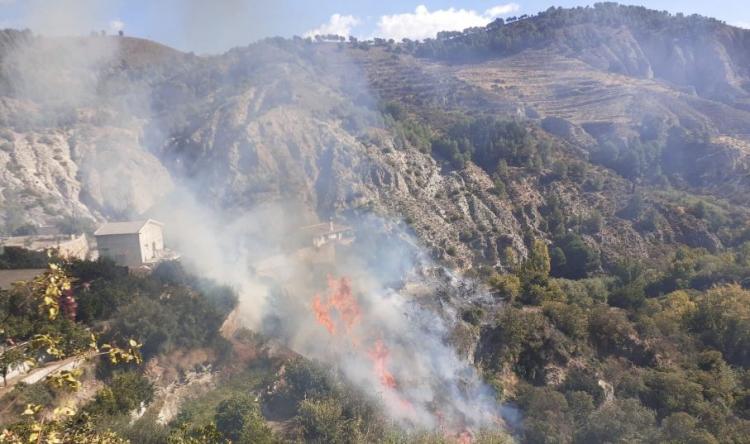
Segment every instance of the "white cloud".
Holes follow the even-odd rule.
[[[498,5],[493,7],[486,10],[484,15],[493,19],[518,11],[521,7],[517,4],[513,3]]]
[[[109,22],[109,27],[111,31],[116,32],[117,32],[124,29],[125,25],[125,23],[118,19],[114,19]]]
[[[452,8],[429,11],[425,5],[419,5],[413,13],[406,13],[381,16],[377,24],[375,35],[390,39],[400,40],[404,38],[417,39],[434,38],[439,31],[459,31],[471,27],[484,26],[500,16],[520,10],[520,5],[513,3],[492,7],[481,13],[474,10]]]
[[[746,29],[750,29],[750,22],[740,21],[738,22],[730,23],[731,25],[742,28]]]
[[[326,35],[331,34],[340,35],[345,37],[351,35],[351,32],[354,27],[360,24],[360,20],[356,17],[349,15],[333,14],[330,18],[328,22],[323,24],[317,28],[304,33],[306,37],[313,37],[317,35]]]

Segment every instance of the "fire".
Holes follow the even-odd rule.
[[[471,433],[467,430],[462,432],[458,435],[456,440],[458,444],[471,444],[473,441],[473,437]]]
[[[354,331],[354,327],[361,321],[362,312],[356,298],[353,296],[351,282],[347,277],[336,278],[329,275],[327,283],[328,288],[326,296],[317,294],[313,297],[311,308],[317,322],[327,330],[330,335],[335,336],[340,333],[344,332],[354,348],[358,350],[362,341],[369,338],[361,337],[360,332]],[[388,369],[388,363],[390,351],[382,339],[376,339],[370,349],[362,349],[372,362],[373,371],[384,388],[388,389],[390,396],[397,400],[405,413],[414,413],[414,406],[398,392],[396,378]]]
[[[338,312],[346,328],[347,332],[351,331],[352,327],[360,320],[361,312],[356,300],[352,294],[351,284],[348,278],[344,277],[338,280],[329,275],[328,280],[328,284],[330,291],[330,303]]]
[[[335,325],[329,314],[329,304],[323,302],[320,296],[316,295],[313,300],[312,307],[314,313],[318,322],[325,327],[329,334],[334,335],[335,333]]]
[[[396,389],[396,381],[394,377],[387,368],[387,363],[389,351],[382,340],[378,339],[375,343],[373,349],[368,353],[373,361],[374,369],[376,374],[379,378],[383,386],[392,389]]]
[[[413,391],[410,377],[399,372],[399,381],[391,371],[395,368],[392,361],[405,354],[397,351],[394,357],[387,343],[395,337],[378,330],[373,320],[367,318],[367,311],[362,311],[357,298],[353,293],[351,280],[347,277],[336,277],[328,275],[326,292],[315,294],[311,302],[311,310],[318,323],[335,339],[329,344],[334,347],[345,347],[346,349],[337,351],[364,361],[370,365],[371,372],[368,376],[376,378],[381,386],[378,392],[388,407],[402,419],[416,424],[423,420],[425,414],[432,414],[437,421],[437,426],[447,442],[459,444],[472,444],[476,438],[463,419],[456,418],[454,412],[446,416],[432,401],[428,403],[410,399]],[[389,345],[398,347],[397,342]]]
[[[321,296],[316,294],[312,303],[312,309],[318,322],[332,335],[336,335],[336,325],[331,313],[335,310],[347,333],[350,333],[353,327],[360,321],[361,315],[361,311],[357,302],[352,293],[352,287],[349,279],[345,277],[338,279],[328,275],[328,295],[324,300]]]

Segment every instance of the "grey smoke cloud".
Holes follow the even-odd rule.
[[[89,0],[68,0],[54,1],[32,0],[24,4],[24,21],[34,28],[42,30],[44,34],[15,33],[4,48],[0,66],[2,94],[13,99],[13,105],[26,112],[13,114],[4,124],[15,130],[17,139],[37,140],[36,134],[42,132],[51,137],[42,140],[55,141],[55,145],[39,147],[40,152],[66,153],[76,165],[75,179],[82,184],[81,199],[86,199],[90,216],[115,215],[126,217],[143,212],[172,187],[169,174],[161,164],[141,143],[144,126],[150,116],[150,85],[120,75],[116,68],[120,67],[122,40],[114,36],[88,35],[100,16],[106,13],[103,3]],[[69,186],[61,178],[59,187]],[[76,207],[75,214],[81,215]]]
[[[418,273],[433,266],[413,242],[402,242],[410,236],[387,221],[373,215],[354,222],[355,231],[364,236],[377,230],[390,230],[389,236],[377,239],[383,252],[364,251],[365,246],[356,245],[322,272],[318,259],[312,259],[309,253],[289,252],[279,246],[299,232],[295,212],[276,205],[265,205],[238,213],[227,214],[207,207],[189,193],[177,193],[170,197],[156,214],[169,228],[170,240],[184,255],[188,265],[200,274],[232,286],[239,294],[239,321],[246,327],[281,340],[293,350],[308,358],[328,363],[384,406],[387,413],[403,427],[459,433],[464,430],[497,429],[517,414],[512,407],[498,405],[493,391],[484,383],[469,362],[459,356],[448,341],[454,323],[459,322],[450,305],[442,310],[428,309],[425,304],[434,305],[434,299],[422,302],[399,285],[395,289],[391,283],[403,283],[405,279],[427,290],[423,297],[434,298],[434,282]],[[316,302],[331,297],[330,290],[321,285],[329,272],[339,286],[343,276],[352,285],[352,296],[357,309],[356,320],[349,325],[344,313],[327,307],[334,333],[316,319]],[[378,259],[398,257],[398,265]],[[384,375],[393,378],[393,386],[383,382]],[[269,286],[269,275],[282,287]],[[257,273],[270,264],[274,270]],[[374,256],[375,260],[358,259]]]

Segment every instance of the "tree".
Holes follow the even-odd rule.
[[[551,270],[556,274],[561,274],[563,269],[564,271],[567,266],[567,258],[564,251],[558,246],[556,246],[551,249],[550,256]]]
[[[261,414],[259,404],[248,396],[249,395],[238,395],[220,402],[216,409],[214,418],[218,432],[229,441],[236,442],[258,443],[260,444],[273,442],[271,430],[265,423]]]
[[[548,301],[543,304],[543,312],[552,322],[560,330],[571,338],[578,339],[584,338],[587,334],[588,330],[588,317],[586,312],[578,306],[556,301]]]
[[[494,186],[491,191],[492,193],[501,198],[506,198],[507,196],[506,186],[503,180],[499,177],[494,177],[493,180]]]
[[[644,381],[648,389],[642,396],[643,403],[655,410],[660,419],[672,413],[682,411],[694,414],[700,414],[704,405],[704,400],[702,392],[702,387],[698,384],[689,380],[684,376],[676,372],[665,372],[653,371],[646,374]]]
[[[0,269],[17,269],[46,268],[49,261],[48,255],[43,252],[32,251],[17,247],[5,247],[0,255]]]
[[[566,397],[569,407],[570,413],[577,427],[582,427],[587,420],[589,415],[595,410],[594,398],[589,393],[582,391],[566,391]]]
[[[210,423],[202,427],[194,427],[190,428],[187,424],[183,424],[178,428],[172,430],[167,439],[167,444],[229,444],[229,443],[216,428],[215,423]]]
[[[551,175],[552,180],[565,180],[568,176],[568,167],[567,163],[561,160],[557,160],[552,166],[552,170]]]
[[[594,210],[583,222],[582,227],[586,233],[592,234],[599,233],[603,226],[604,220],[602,216],[598,211]]]
[[[602,408],[592,414],[584,427],[578,434],[576,442],[587,444],[612,443],[643,443],[652,442],[657,435],[655,416],[653,412],[643,406],[636,399],[624,399],[605,404]]]
[[[681,330],[686,324],[689,318],[695,313],[697,306],[691,299],[687,292],[683,290],[679,290],[668,294],[659,301],[660,311],[654,314],[654,320],[658,328],[665,334],[674,334]]]
[[[518,375],[536,383],[543,381],[546,373],[546,367],[549,362],[556,360],[564,361],[569,356],[568,343],[565,337],[554,329],[543,315],[537,312],[527,312],[514,308],[506,308],[500,315],[495,325],[491,328],[484,329],[478,345],[476,355],[483,368],[492,371],[499,371],[505,368],[510,368],[516,371]]]
[[[497,164],[496,168],[495,173],[502,181],[507,181],[510,177],[510,172],[508,164],[505,159],[500,159]]]
[[[147,404],[152,401],[154,392],[152,383],[145,377],[139,373],[132,371],[119,371],[114,374],[108,386],[102,389],[98,392],[94,401],[87,409],[90,413],[101,413],[112,415],[129,412],[138,408],[142,403]]]
[[[574,233],[569,233],[555,243],[560,248],[564,254],[565,261],[559,269],[554,271],[560,275],[572,279],[578,279],[585,278],[589,273],[598,269],[601,266],[599,252],[595,249],[586,244],[580,236]]]
[[[589,317],[589,337],[594,346],[603,354],[613,354],[626,357],[636,362],[647,364],[653,359],[652,352],[642,347],[637,341],[637,333],[633,325],[622,311],[617,311],[605,306],[598,306],[591,310]]]
[[[89,218],[70,216],[65,216],[56,222],[55,225],[61,233],[75,235],[73,234],[93,233],[94,229],[94,224]]]
[[[697,309],[690,323],[691,329],[699,334],[702,340],[708,345],[721,351],[727,360],[731,364],[746,366],[750,365],[750,292],[735,284],[712,288],[697,299]]]
[[[522,267],[523,282],[545,282],[549,276],[551,265],[550,257],[547,245],[543,240],[535,239],[528,257]]]
[[[510,274],[501,275],[495,274],[490,277],[488,283],[498,294],[511,304],[519,297],[521,290],[521,282],[517,276]]]
[[[304,400],[299,404],[298,421],[306,441],[311,442],[340,443],[357,442],[359,433],[354,421],[349,420],[343,416],[343,409],[340,401],[332,398],[325,398],[320,400],[310,399]]]
[[[21,349],[14,348],[10,347],[4,351],[0,357],[0,372],[2,375],[3,381],[3,385],[7,387],[7,376],[10,372],[24,364],[26,357]]]
[[[569,407],[565,396],[549,387],[540,388],[534,387],[526,387],[519,395],[519,403],[527,414],[524,423],[524,441],[534,443],[570,443],[573,431],[571,419],[568,412]]]
[[[665,418],[662,422],[662,427],[660,432],[659,441],[668,444],[680,444],[684,443],[695,444],[718,444],[719,442],[715,437],[708,432],[699,428],[697,419],[684,412],[677,412]]]

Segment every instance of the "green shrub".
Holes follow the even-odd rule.
[[[309,442],[334,443],[347,443],[360,441],[357,421],[344,418],[341,404],[338,399],[303,400],[300,404],[297,419],[305,440]]]
[[[252,443],[264,444],[275,442],[270,428],[266,424],[261,414],[259,405],[249,395],[237,395],[229,399],[223,401],[217,406],[214,418],[217,430],[225,438],[233,442]]]
[[[47,268],[50,258],[48,257],[47,253],[28,250],[17,247],[5,247],[0,255],[0,269],[40,269]]]
[[[93,402],[87,406],[86,411],[94,415],[116,415],[130,412],[140,407],[141,403],[146,404],[150,403],[153,399],[154,391],[152,383],[143,375],[135,371],[119,371],[114,373],[107,387],[100,390],[97,394]]]
[[[596,271],[601,267],[600,256],[598,250],[590,246],[578,235],[574,233],[569,233],[555,242],[556,247],[559,247],[563,254],[564,261],[557,263],[557,268],[552,269],[555,275],[572,279],[579,279],[587,277],[591,273]]]
[[[519,296],[521,292],[521,281],[517,276],[510,274],[501,275],[495,274],[488,279],[488,283],[493,290],[497,292],[499,296],[503,298],[508,302],[512,304]]]
[[[588,317],[586,311],[575,305],[570,305],[562,302],[554,301],[549,301],[542,304],[544,314],[548,317],[557,328],[570,337],[574,339],[582,339],[588,334]]]
[[[657,435],[656,423],[654,412],[641,405],[636,399],[624,399],[605,404],[602,408],[591,414],[586,424],[576,437],[576,442],[589,444],[608,443],[640,443],[653,442]]]

